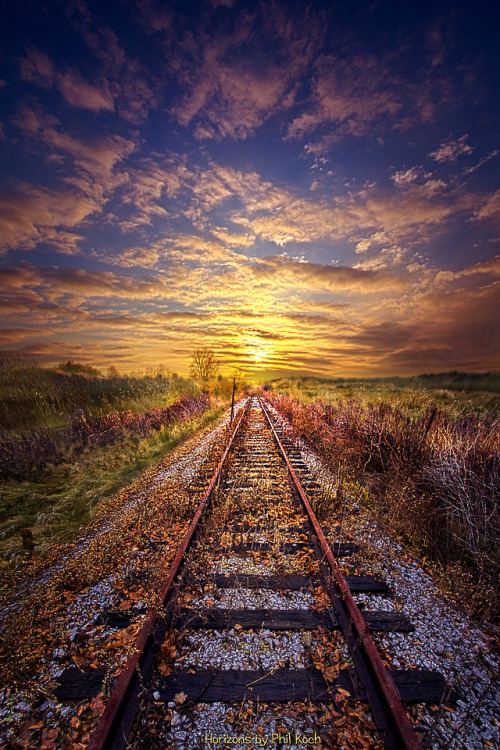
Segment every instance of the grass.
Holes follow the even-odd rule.
[[[114,411],[128,410],[136,414],[155,408],[162,408],[171,404],[181,395],[197,395],[200,389],[196,382],[172,375],[166,376],[160,372],[143,377],[102,377],[86,365],[66,364],[57,369],[46,369],[22,358],[13,356],[0,360],[0,432],[3,436],[20,434],[24,431],[46,427],[57,430],[65,428],[80,410],[84,412],[86,419],[94,419]]]
[[[149,437],[130,436],[116,445],[100,447],[86,451],[72,461],[47,468],[34,479],[18,480],[12,479],[3,481],[0,511],[0,557],[14,569],[22,568],[29,556],[29,542],[22,535],[27,528],[32,535],[35,555],[41,556],[54,545],[69,542],[83,526],[90,522],[99,508],[123,487],[130,483],[148,469],[154,466],[170,451],[194,433],[213,423],[221,414],[223,404],[219,404],[183,422],[162,429]]]
[[[325,381],[302,379],[273,382],[268,392],[272,402],[295,426],[303,438],[319,452],[336,477],[330,500],[321,510],[328,515],[339,510],[347,512],[353,501],[374,512],[382,524],[410,549],[430,564],[436,577],[480,618],[500,620],[500,424],[498,410],[498,377],[491,375],[482,378],[452,374],[427,378],[342,381]],[[477,384],[493,387],[491,391],[476,389]],[[470,390],[458,389],[466,384],[472,385]],[[443,382],[451,387],[444,391]]]
[[[100,507],[143,472],[159,463],[163,456],[193,434],[214,422],[227,404],[227,383],[220,381],[214,386],[211,400],[201,394],[197,382],[172,376],[134,378],[102,377],[90,368],[70,362],[58,370],[43,369],[22,359],[11,358],[0,363],[0,476],[2,480],[0,507],[0,564],[6,573],[20,573],[30,557],[40,558],[54,546],[68,542],[92,519]]]
[[[363,406],[387,403],[403,412],[411,418],[418,418],[435,406],[454,419],[474,415],[481,416],[496,415],[500,414],[500,373],[477,374],[457,373],[446,373],[438,375],[426,375],[411,377],[334,379],[330,380],[309,377],[299,378],[289,378],[273,381],[268,386],[271,392],[285,394],[292,398],[297,398],[303,403],[310,404],[318,400],[332,404],[338,404],[347,400],[358,400]]]

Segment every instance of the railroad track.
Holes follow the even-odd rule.
[[[387,670],[371,633],[392,631],[411,632],[413,626],[401,612],[360,612],[353,597],[356,592],[391,595],[383,581],[368,575],[342,575],[342,563],[355,551],[354,543],[336,539],[337,528],[321,528],[309,501],[318,490],[292,441],[287,437],[272,411],[257,397],[250,397],[241,413],[222,457],[158,595],[158,604],[147,613],[134,648],[113,688],[87,750],[153,747],[207,747],[218,744],[253,746],[280,746],[312,744],[316,747],[334,747],[328,721],[342,720],[343,702],[369,707],[379,738],[360,747],[421,748],[405,707],[409,702],[444,702],[452,697],[441,674],[422,670]],[[251,731],[252,705],[319,706],[317,726],[309,720],[298,730],[288,721],[272,722],[273,733],[267,736]],[[55,694],[62,701],[86,700],[103,690],[104,669],[66,669]],[[225,724],[207,725],[200,707],[225,705]],[[106,613],[110,625],[117,628],[129,625],[131,615]]]

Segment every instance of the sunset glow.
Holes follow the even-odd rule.
[[[194,348],[213,347],[226,375],[239,368],[249,375],[315,374],[323,377],[411,374],[449,370],[485,371],[500,368],[498,337],[500,235],[498,11],[488,4],[491,17],[468,2],[405,3],[384,0],[358,3],[210,0],[194,2],[55,0],[45,3],[23,0],[3,10],[0,143],[0,250],[1,349],[50,365],[69,359],[130,373],[158,363],[186,375]]]

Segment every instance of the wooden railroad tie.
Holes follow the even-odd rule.
[[[186,582],[214,583],[217,588],[225,588],[266,589],[288,591],[306,590],[312,587],[322,587],[322,581],[319,577],[303,575],[274,575],[266,576],[247,574],[224,574],[218,573],[201,580],[193,577]],[[346,580],[351,591],[361,593],[390,594],[389,586],[376,576],[355,576],[346,576]]]
[[[246,700],[266,702],[281,702],[298,701],[329,702],[338,690],[344,690],[351,699],[364,700],[353,685],[348,669],[341,670],[334,680],[327,680],[319,670],[312,668],[300,670],[279,669],[270,671],[260,670],[206,670],[193,673],[183,670],[174,672],[155,681],[155,689],[163,702],[173,701],[176,695],[183,692],[189,702],[241,702]],[[413,669],[409,670],[389,670],[390,674],[404,701],[428,703],[456,702],[458,695],[448,687],[444,678],[439,672]],[[60,702],[88,700],[98,695],[102,688],[105,677],[105,669],[87,669],[67,668],[59,679],[59,685],[54,692]]]
[[[322,627],[338,630],[341,624],[331,610],[282,610],[262,609],[236,610],[217,608],[206,608],[202,610],[197,610],[189,608],[179,608],[172,618],[172,626],[179,628],[184,628],[218,630],[230,629],[239,624],[243,629],[257,629],[264,628],[277,631],[284,630],[315,630]],[[414,626],[403,613],[392,612],[364,612],[364,618],[374,632],[413,632]]]

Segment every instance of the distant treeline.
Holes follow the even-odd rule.
[[[459,391],[479,391],[500,392],[500,372],[493,371],[485,373],[470,373],[454,371],[443,373],[433,373],[414,376],[366,377],[350,377],[324,378],[312,376],[304,376],[296,378],[287,378],[291,380],[296,380],[301,382],[314,381],[324,384],[330,384],[340,386],[354,384],[380,385],[384,384],[407,389],[413,388],[436,389],[443,389]]]
[[[439,388],[445,388],[451,390],[458,390],[471,391],[482,390],[487,391],[500,392],[500,372],[474,373],[466,373],[455,371],[438,374],[424,374],[419,376],[414,380],[425,382],[426,387]]]

